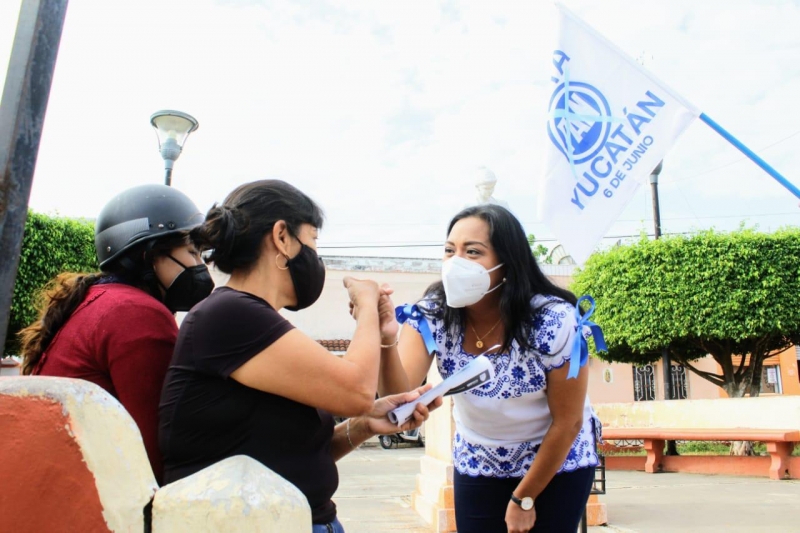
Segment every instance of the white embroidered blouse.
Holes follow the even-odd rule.
[[[454,439],[454,465],[460,474],[503,478],[524,476],[530,467],[552,422],[546,394],[548,372],[569,363],[577,323],[574,306],[556,297],[535,296],[530,305],[537,309],[530,324],[529,351],[522,351],[515,339],[508,352],[488,355],[494,366],[495,379],[481,387],[453,396],[456,431]],[[425,316],[419,309],[414,309],[406,323],[419,332],[421,319],[427,321],[437,347],[435,354],[440,375],[445,378],[469,363],[477,354],[468,353],[463,346],[463,331],[447,331],[442,320]],[[600,438],[601,426],[586,395],[583,426],[558,473],[599,465],[596,443]],[[423,299],[417,307],[430,309],[431,303]]]

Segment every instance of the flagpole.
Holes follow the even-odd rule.
[[[800,199],[800,190],[761,158],[704,113],[701,113],[699,118],[729,142],[743,153],[793,194]]]

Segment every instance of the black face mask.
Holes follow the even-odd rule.
[[[291,311],[296,311],[307,308],[317,301],[323,289],[326,273],[323,261],[314,250],[301,243],[302,247],[300,252],[293,258],[287,261],[287,265],[294,287],[297,299],[296,305],[285,307]]]
[[[206,266],[202,264],[191,267],[187,267],[170,255],[169,258],[184,268],[183,272],[179,274],[168,288],[165,288],[165,292],[164,303],[171,312],[188,311],[195,305],[207,297],[212,291],[214,287],[214,283]]]

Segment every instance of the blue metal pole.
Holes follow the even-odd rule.
[[[790,182],[779,173],[761,158],[704,113],[701,113],[699,118],[708,125],[725,139],[738,149],[776,180],[793,194],[800,199],[800,189]]]

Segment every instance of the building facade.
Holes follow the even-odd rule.
[[[342,280],[347,276],[387,283],[394,288],[393,299],[396,305],[416,302],[430,284],[440,279],[441,260],[435,259],[381,258],[334,256],[322,256],[328,272],[322,295],[316,304],[300,312],[282,311],[283,315],[302,331],[336,353],[342,353],[343,342],[351,338],[356,325],[349,313],[349,300]],[[661,362],[642,366],[620,363],[611,363],[595,358],[590,358],[589,394],[594,403],[602,403],[659,400],[666,399],[663,367]],[[765,361],[762,379],[762,395],[777,394],[800,394],[800,349],[792,348]],[[726,396],[723,390],[680,365],[673,364],[670,374],[677,399],[712,399]],[[559,286],[569,287],[575,266],[541,264],[543,272]],[[701,371],[720,373],[720,368],[710,356],[697,362],[693,365]]]

